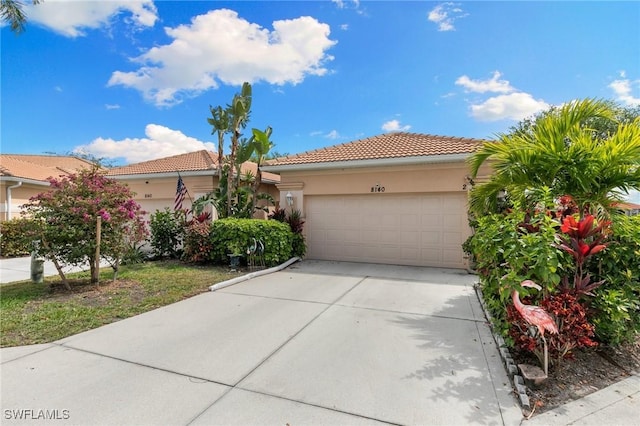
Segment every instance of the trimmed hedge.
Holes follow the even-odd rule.
[[[213,262],[226,264],[230,263],[228,255],[233,251],[240,250],[246,260],[247,249],[253,244],[253,238],[260,240],[265,244],[264,261],[267,266],[274,266],[292,258],[293,233],[288,225],[274,220],[242,219],[226,218],[214,221],[211,226],[211,237],[212,247],[210,256]]]
[[[17,257],[30,255],[33,248],[32,242],[37,239],[36,235],[40,233],[38,223],[31,219],[21,218],[17,218],[0,223],[0,256],[7,257]]]

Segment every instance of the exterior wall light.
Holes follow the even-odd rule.
[[[286,201],[288,206],[293,206],[294,198],[291,192],[287,192],[286,197]]]

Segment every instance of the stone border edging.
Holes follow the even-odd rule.
[[[249,280],[253,278],[279,271],[287,267],[296,262],[302,260],[298,257],[294,257],[280,265],[270,268],[254,272],[244,275],[228,280],[212,285],[209,288],[210,291],[214,291],[219,290],[238,283]]]
[[[518,400],[520,404],[524,416],[531,412],[531,406],[524,379],[519,373],[518,368],[514,361],[502,336],[494,332],[493,319],[485,304],[482,291],[478,282],[474,286],[475,291],[481,305],[482,309],[491,329],[491,333],[498,348],[506,370],[511,381],[514,390],[518,396]]]

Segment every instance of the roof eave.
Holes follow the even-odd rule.
[[[198,176],[217,176],[217,169],[212,169],[210,170],[186,171],[179,171],[152,173],[144,173],[122,174],[107,174],[107,177],[112,178],[117,180],[134,179],[168,178],[176,178],[179,176],[185,177]]]
[[[12,176],[0,176],[0,181],[7,182],[22,182],[22,183],[35,185],[42,186],[50,186],[49,182],[45,180],[41,180]]]
[[[108,174],[107,177],[117,180],[139,180],[146,179],[169,178],[177,178],[178,176],[187,177],[210,176],[217,176],[218,174],[217,170],[213,169],[211,170],[189,171],[172,172],[150,173],[129,174],[111,175]],[[263,177],[262,182],[269,184],[276,184],[281,182],[278,180],[272,179]]]
[[[448,154],[425,156],[402,157],[375,159],[340,161],[309,163],[289,164],[266,166],[261,167],[265,171],[274,172],[316,170],[324,170],[350,168],[379,167],[384,166],[413,165],[443,163],[449,163],[465,161],[473,153],[459,153],[455,154]]]

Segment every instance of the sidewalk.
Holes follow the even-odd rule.
[[[0,259],[0,285],[20,281],[30,280],[30,269],[31,261],[30,257],[21,257],[19,258],[12,258]],[[59,275],[54,265],[51,261],[45,261],[44,266],[44,277]],[[66,273],[77,272],[87,269],[83,267],[63,266],[62,270]],[[108,266],[103,264],[101,267]]]
[[[574,401],[533,417],[529,421],[523,420],[522,426],[554,426],[577,425],[640,425],[640,375],[636,374],[626,379]]]

